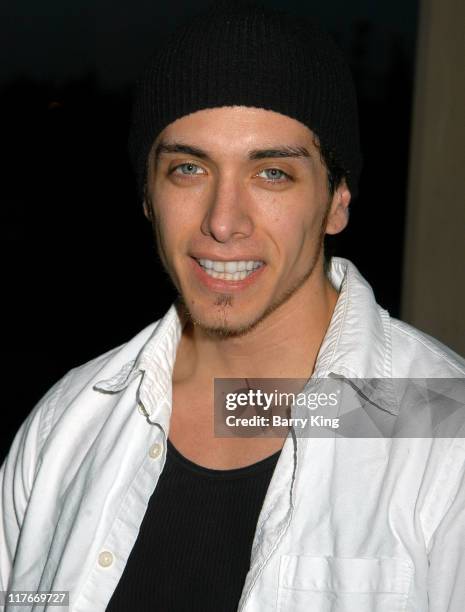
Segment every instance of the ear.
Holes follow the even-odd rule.
[[[346,183],[345,179],[343,179],[333,195],[327,220],[326,229],[326,233],[333,235],[339,233],[347,226],[349,219],[349,206],[351,199],[351,194]]]
[[[153,214],[151,198],[150,199],[148,192],[147,187],[145,184],[144,189],[143,211],[143,212],[148,221],[152,223],[153,219]]]
[[[152,215],[151,208],[146,199],[144,197],[143,205],[143,209],[144,215],[147,219],[147,220],[151,222],[152,220]]]

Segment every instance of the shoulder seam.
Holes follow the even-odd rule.
[[[39,409],[40,411],[40,422],[38,431],[37,448],[37,453],[35,459],[35,464],[37,467],[40,453],[47,438],[52,428],[56,405],[59,398],[72,370],[60,379],[57,387],[50,397],[51,398],[46,399]]]
[[[459,367],[457,364],[450,360],[449,356],[443,351],[431,345],[431,343],[427,342],[420,336],[415,336],[410,333],[403,325],[399,325],[400,321],[396,321],[391,318],[391,325],[395,327],[400,332],[408,336],[412,339],[420,343],[427,349],[436,356],[441,358],[445,361],[454,369],[462,374],[465,374],[465,370]]]

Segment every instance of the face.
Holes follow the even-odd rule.
[[[149,157],[145,213],[152,223],[161,260],[177,289],[192,320],[207,333],[223,337],[244,334],[268,317],[277,315],[292,304],[298,294],[312,293],[324,277],[322,248],[324,233],[337,233],[345,227],[350,194],[344,182],[330,198],[326,170],[322,162],[311,131],[298,121],[273,111],[248,107],[236,106],[202,110],[181,118],[166,127],[156,140]]]

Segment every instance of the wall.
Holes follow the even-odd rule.
[[[417,55],[417,66],[411,151],[403,285],[402,318],[439,339],[459,353],[465,355],[465,198],[464,189],[465,167],[465,6],[463,0],[424,0],[420,9]]]

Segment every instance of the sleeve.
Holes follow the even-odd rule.
[[[8,589],[17,546],[35,476],[40,448],[49,430],[54,404],[61,386],[60,380],[45,396],[36,406],[22,424],[15,437],[7,455],[0,469],[0,591]]]
[[[453,455],[454,461],[450,466],[449,476],[454,482],[454,486],[447,500],[447,509],[433,535],[429,551],[428,595],[429,603],[429,612],[464,612],[465,608],[465,439],[456,442]],[[436,498],[437,505],[441,505],[445,500]]]

